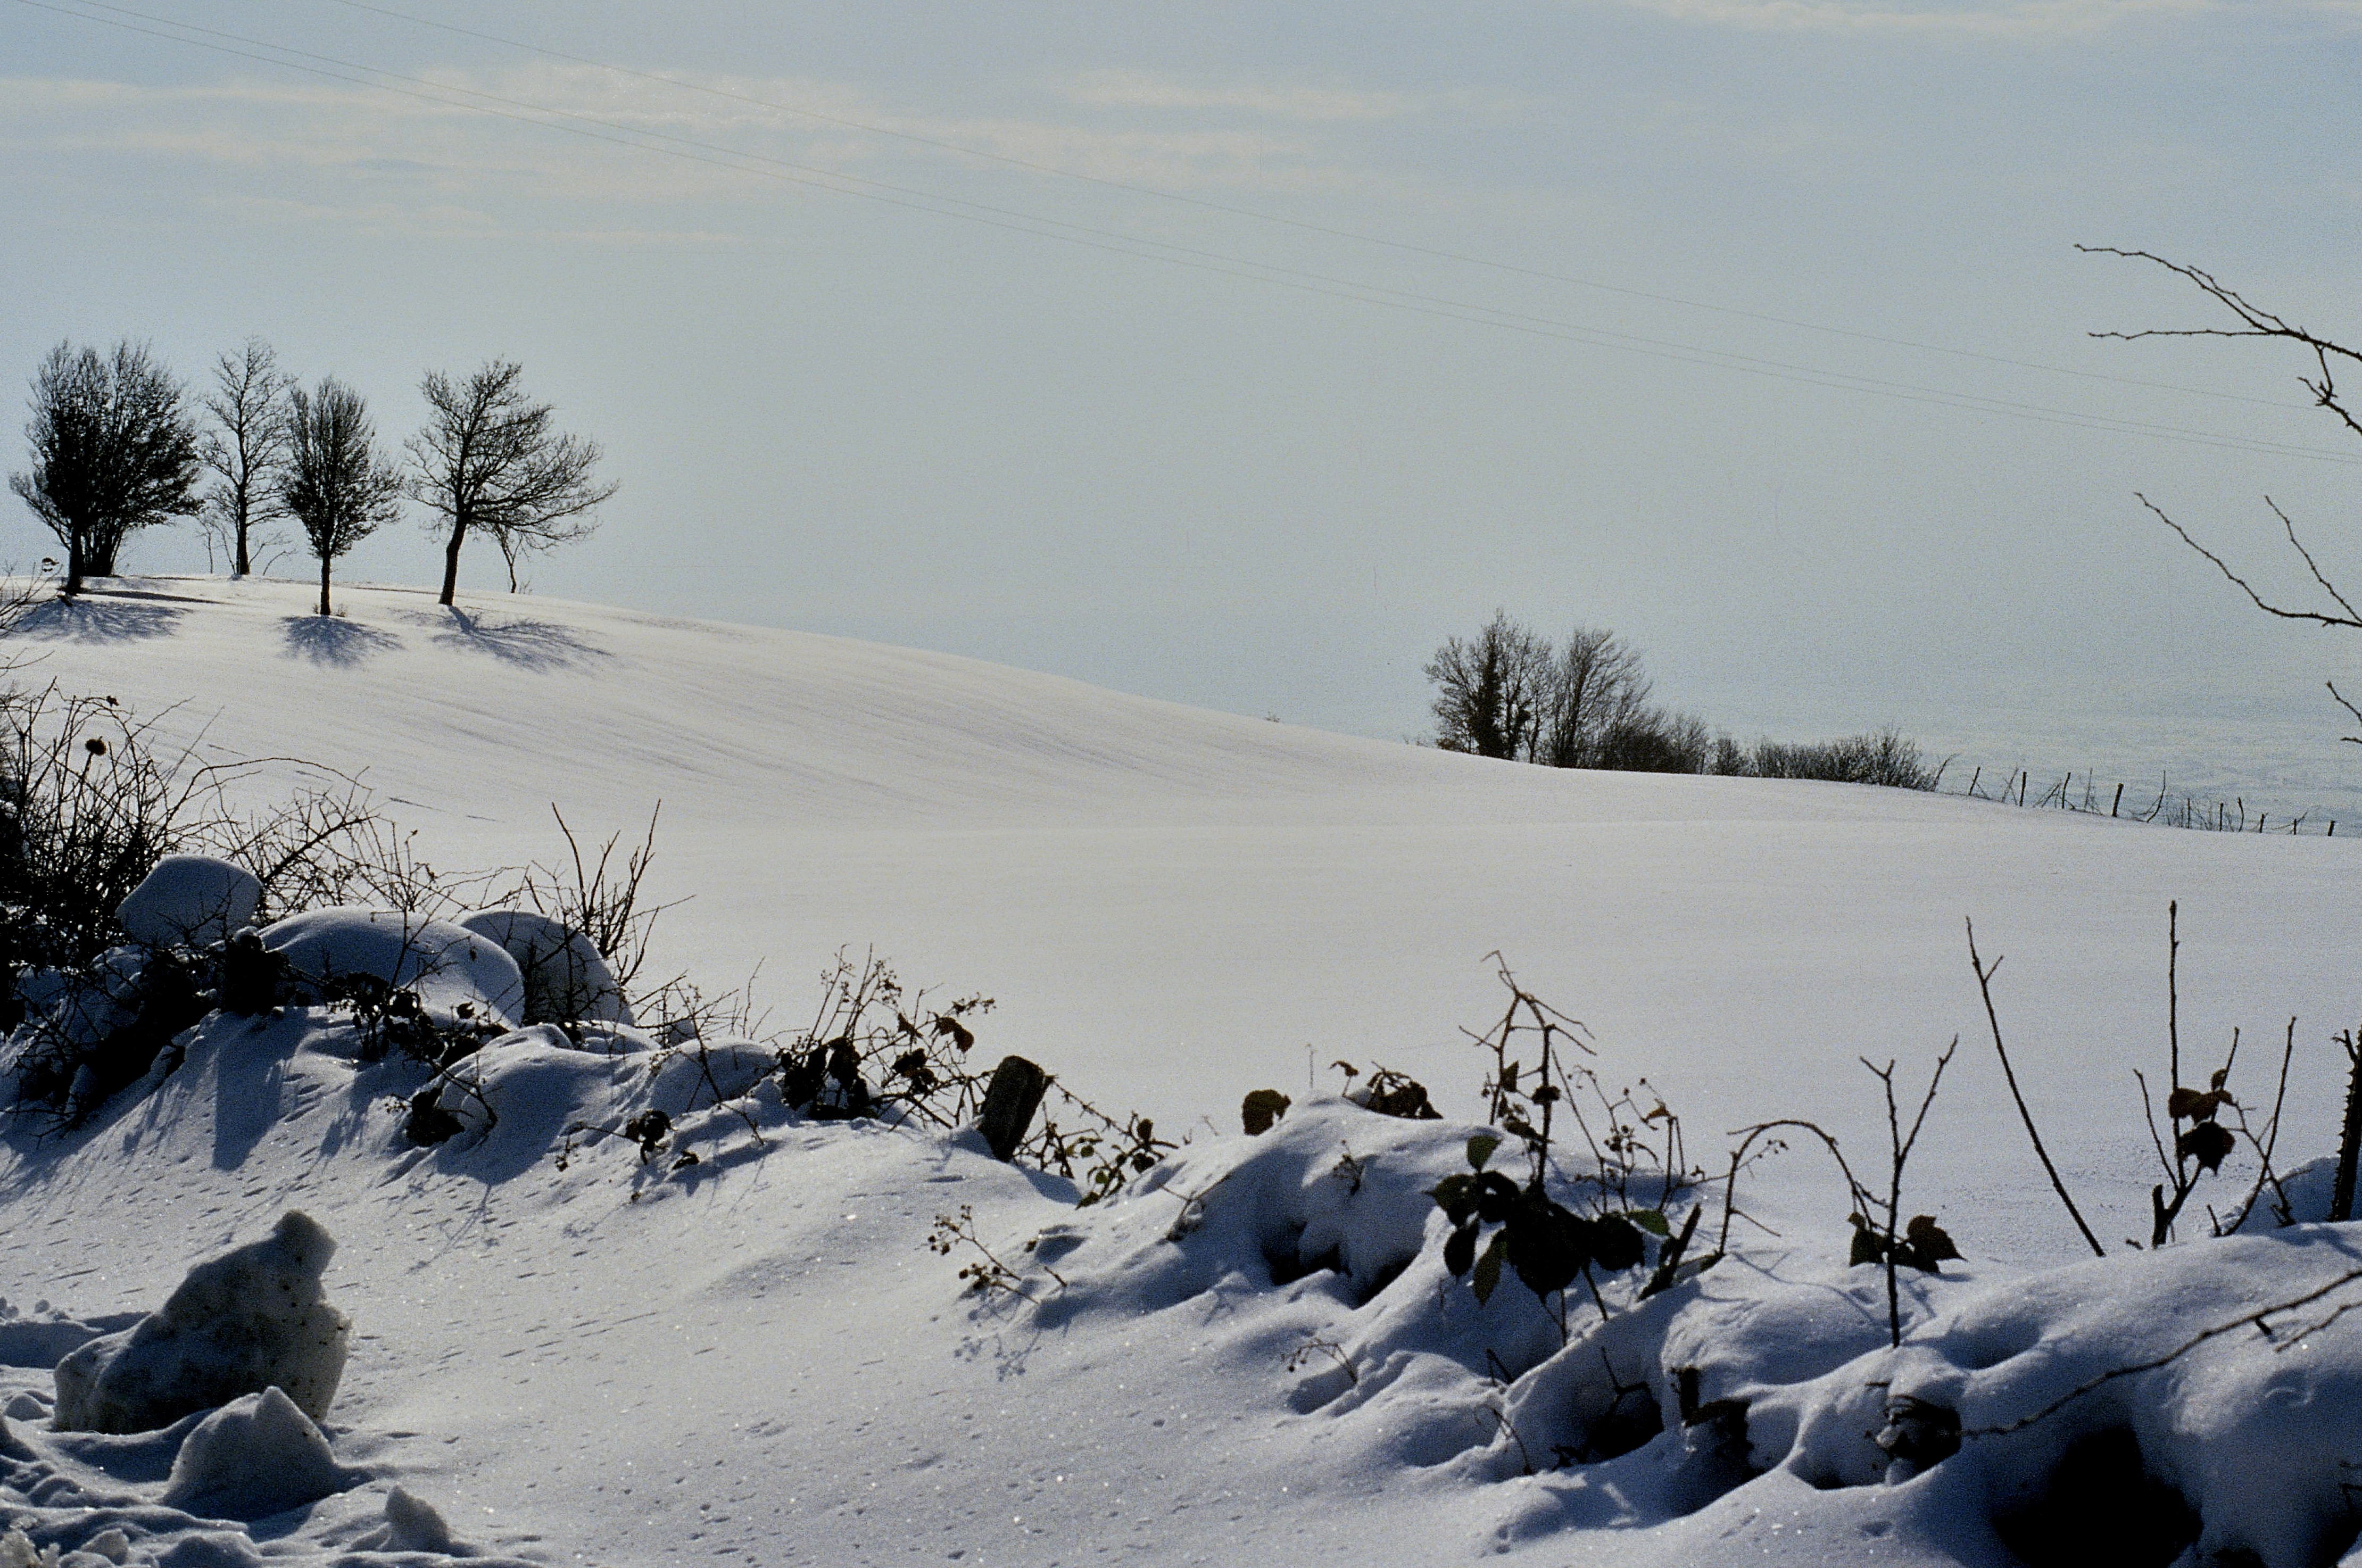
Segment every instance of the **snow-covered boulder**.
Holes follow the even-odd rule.
[[[298,1507],[341,1491],[351,1484],[316,1425],[277,1386],[231,1401],[203,1419],[182,1441],[160,1500],[164,1506],[210,1517],[257,1519]]]
[[[55,1425],[60,1430],[125,1433],[159,1429],[183,1416],[276,1386],[313,1420],[326,1416],[347,1361],[349,1320],[326,1299],[320,1277],[337,1245],[326,1231],[303,1212],[290,1210],[269,1237],[193,1266],[162,1307],[127,1330],[89,1342],[57,1364]]]
[[[284,956],[299,980],[319,988],[341,977],[370,974],[392,987],[413,988],[427,1014],[444,1021],[464,1016],[513,1027],[519,1022],[525,1004],[524,980],[517,963],[499,943],[452,922],[415,914],[351,906],[336,906],[289,916],[259,933],[265,948]]]
[[[117,922],[133,941],[149,946],[204,945],[226,940],[229,933],[251,922],[259,906],[262,889],[259,881],[242,867],[226,861],[198,855],[171,855],[160,859],[148,876],[117,907]]]
[[[483,911],[462,917],[457,924],[500,945],[518,965],[525,984],[522,1022],[583,1021],[632,1024],[634,1016],[610,967],[588,935],[538,911],[517,910]]]

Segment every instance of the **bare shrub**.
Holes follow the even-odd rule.
[[[1928,766],[1916,744],[1891,726],[1879,731],[1817,743],[1790,744],[1763,740],[1744,756],[1741,767],[1716,767],[1716,771],[1736,771],[1764,778],[1824,780],[1926,790],[1936,790],[1946,765]]]

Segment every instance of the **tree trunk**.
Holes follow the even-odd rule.
[[[249,521],[246,506],[241,499],[237,513],[235,530],[235,559],[233,576],[241,579],[248,575],[250,570],[248,538],[249,535]]]
[[[319,614],[325,617],[332,615],[330,594],[331,558],[325,555],[321,558],[321,590]]]
[[[454,604],[459,553],[467,530],[467,522],[455,520],[446,549],[445,573],[439,601],[442,605],[448,606]]]
[[[78,537],[70,536],[67,540],[68,563],[66,582],[62,591],[63,595],[70,598],[79,594],[82,589],[83,574],[83,552]]]

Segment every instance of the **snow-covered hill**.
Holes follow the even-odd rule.
[[[636,829],[657,801],[665,958],[726,985],[758,964],[783,1020],[801,1017],[830,953],[874,946],[914,981],[996,995],[979,1049],[1028,1055],[1098,1101],[1198,1136],[1146,1194],[1075,1217],[1064,1184],[1000,1166],[969,1143],[760,1111],[761,1131],[716,1121],[706,1164],[670,1177],[613,1147],[555,1161],[568,1117],[657,1092],[634,1066],[540,1047],[493,1138],[412,1150],[387,1108],[401,1067],[362,1067],[329,1015],[201,1032],[181,1073],[69,1147],[18,1139],[0,1185],[0,1294],[92,1319],[155,1306],[191,1264],[304,1209],[339,1239],[329,1294],[357,1321],[338,1456],[436,1503],[463,1539],[556,1562],[1436,1562],[1500,1552],[1548,1562],[2010,1562],[1956,1465],[1890,1489],[1843,1437],[1883,1330],[1883,1297],[1845,1269],[1845,1191],[1800,1151],[1760,1168],[1749,1209],[1783,1235],[1582,1353],[1653,1363],[1678,1353],[1760,1411],[1744,1486],[1678,1429],[1628,1458],[1521,1478],[1507,1427],[1543,1423],[1531,1373],[1494,1389],[1483,1354],[1534,1330],[1458,1316],[1423,1187],[1455,1167],[1466,1126],[1399,1123],[1330,1100],[1332,1057],[1410,1070],[1454,1120],[1475,1116],[1484,1062],[1458,1032],[1497,1015],[1496,949],[1530,988],[1589,1022],[1609,1082],[1654,1085],[1716,1162],[1723,1129],[1783,1114],[1820,1118],[1873,1170],[1884,1114],[1856,1057],[1901,1057],[1915,1078],[1956,1032],[1964,1042],[1912,1170],[1911,1208],[1939,1212],[1969,1257],[1923,1303],[1958,1320],[1911,1375],[1995,1425],[2096,1370],[2332,1276],[2353,1246],[2334,1231],[2221,1267],[2180,1253],[2066,1293],[2019,1288],[2014,1270],[2088,1255],[2032,1165],[1987,1039],[1960,924],[1975,918],[2021,1075],[2063,1171],[2106,1242],[2146,1231],[2153,1160],[2130,1073],[2165,1054],[2165,903],[2180,900],[2182,1043],[2210,1068],[2241,1027],[2235,1089],[2268,1100],[2281,1029],[2300,1017],[2285,1151],[2325,1149],[2342,1063],[2325,1037],[2354,1016],[2356,847],[2345,839],[2213,836],[1846,786],[1528,769],[1194,711],[953,657],[522,598],[441,608],[424,593],[354,588],[326,623],[294,585],[146,579],[40,612],[20,637],[32,677],[119,697],[218,756],[297,756],[362,774],[447,867],[513,863],[557,849],[552,803],[579,830]],[[2196,1407],[2161,1396],[2077,1432],[2180,1433],[2170,1480],[2224,1540],[2293,1566],[2361,1419],[2347,1361],[2204,1364],[2224,1397],[2314,1412],[2207,1441]],[[995,1247],[1050,1235],[1065,1283],[1036,1305],[974,1297],[922,1243],[934,1217],[966,1203]],[[2294,1534],[2268,1546],[2236,1534],[2234,1482],[2198,1474],[2300,1434],[2328,1467],[2272,1505]],[[1334,1221],[1407,1270],[1271,1279],[1272,1238]],[[281,1544],[308,1553],[365,1540],[378,1517],[355,1493]],[[1261,1142],[1235,1138],[1240,1096],[1269,1086],[1300,1108]],[[1350,1220],[1329,1195],[1342,1154],[1393,1169]],[[2008,1443],[1979,1484],[2025,1490],[2042,1468]],[[97,1496],[87,1452],[44,1456]],[[1289,1366],[1314,1337],[1340,1353]]]

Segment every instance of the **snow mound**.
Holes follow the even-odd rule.
[[[457,1542],[442,1515],[430,1505],[398,1485],[390,1488],[384,1502],[384,1528],[365,1540],[369,1550],[390,1552],[430,1552],[447,1555],[467,1555],[467,1550]]]
[[[125,1433],[148,1430],[243,1396],[276,1386],[304,1414],[318,1420],[332,1402],[347,1360],[349,1320],[326,1300],[320,1277],[337,1245],[326,1230],[299,1210],[283,1215],[271,1236],[195,1265],[163,1305],[130,1329],[89,1342],[57,1364],[57,1430]]]
[[[337,1463],[317,1426],[279,1387],[231,1401],[204,1419],[184,1440],[160,1499],[163,1505],[219,1517],[257,1519],[301,1507],[346,1489],[353,1482]]]
[[[1883,1271],[1827,1257],[1735,1254],[1650,1296],[1647,1266],[1573,1286],[1562,1309],[1507,1274],[1485,1303],[1442,1262],[1448,1228],[1427,1189],[1462,1165],[1465,1126],[1392,1121],[1333,1100],[1302,1107],[1261,1137],[1214,1139],[1175,1154],[1109,1201],[997,1248],[1017,1287],[974,1309],[1063,1338],[1152,1335],[1164,1320],[1187,1342],[1218,1320],[1230,1355],[1286,1371],[1286,1419],[1334,1475],[1415,1477],[1491,1501],[1494,1549],[1507,1551],[1577,1529],[1656,1529],[1650,1561],[1725,1561],[1772,1518],[1794,1533],[1760,1540],[1772,1562],[1886,1560],[1834,1540],[1847,1533],[1952,1562],[2321,1568],[2353,1548],[2362,1512],[2362,1226],[2301,1225],[2025,1274],[1959,1264],[1900,1278],[1903,1343],[1891,1346]],[[1587,1209],[1598,1188],[1570,1161],[1551,1185]]]
[[[538,911],[501,909],[465,915],[455,923],[498,944],[518,964],[524,987],[521,1021],[529,1024],[548,1021],[633,1024],[633,1014],[608,964],[586,934]]]
[[[210,944],[223,941],[233,932],[251,923],[259,903],[262,889],[259,880],[243,868],[226,861],[198,855],[180,854],[164,856],[117,909],[117,922],[133,941],[151,947]]]
[[[525,1006],[525,984],[517,962],[495,941],[452,922],[414,914],[338,905],[290,916],[265,928],[260,933],[265,948],[284,956],[297,976],[321,988],[342,977],[366,974],[392,987],[414,989],[426,1013],[439,1019],[471,1018],[515,1027]]]

